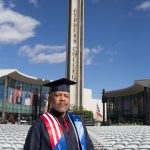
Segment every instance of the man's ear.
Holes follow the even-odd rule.
[[[48,111],[50,111],[51,107],[51,96],[49,94],[48,99]]]
[[[48,101],[50,104],[51,99],[51,95],[49,95],[48,97]]]

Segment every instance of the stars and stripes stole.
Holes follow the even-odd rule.
[[[47,128],[48,133],[50,140],[51,145],[53,150],[67,150],[67,146],[64,136],[63,131],[58,120],[49,113],[46,113],[42,115],[41,118],[44,122]]]

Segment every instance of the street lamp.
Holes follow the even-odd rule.
[[[103,124],[104,126],[106,122],[105,121],[105,103],[107,103],[107,98],[105,94],[105,89],[103,89],[102,92],[102,96],[103,110]]]

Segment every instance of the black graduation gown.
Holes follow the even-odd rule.
[[[40,117],[39,119],[35,121],[35,122],[31,127],[26,138],[25,144],[24,146],[24,150],[52,150],[52,148],[50,142],[49,136],[47,130],[47,129],[44,122]],[[61,125],[65,138],[67,144],[68,150],[78,150],[78,146],[76,137],[74,131],[74,130],[70,121],[67,115],[65,117],[68,123],[70,128],[69,127],[69,131],[67,134],[65,127],[63,126],[63,122],[62,118],[57,116],[57,118],[59,121]],[[85,134],[86,140],[87,150],[94,150],[92,141],[90,139],[85,126],[84,127]],[[79,149],[81,150],[81,148]]]
[[[26,138],[25,144],[24,146],[24,150],[52,150],[52,149],[49,137],[46,126],[45,125],[44,121],[40,118],[39,119],[35,121],[35,122],[31,127]],[[69,127],[69,132],[66,132],[66,130],[64,126],[63,127],[63,122],[62,118],[57,116],[57,118],[59,121],[63,130],[68,149],[66,150],[78,150],[78,146],[76,137],[74,131],[74,130],[70,121],[70,120],[66,114],[66,117],[65,117],[68,123],[70,128]],[[87,150],[94,150],[93,144],[91,140],[88,135],[86,127],[83,125],[85,133],[86,140]],[[81,148],[79,149],[81,150]]]

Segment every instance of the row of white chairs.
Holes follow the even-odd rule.
[[[133,126],[88,126],[87,128],[89,133],[92,140],[95,141],[96,145],[98,145],[100,146],[95,149],[99,150],[104,149],[111,150],[120,149],[133,150],[131,149],[138,150],[143,149],[150,150],[150,126],[139,126],[135,125]]]
[[[95,149],[96,150],[104,150],[102,149],[109,150],[117,150],[121,149],[128,150],[139,150],[141,149],[150,150],[150,126],[139,126],[136,125],[132,126],[87,126],[88,131],[91,138],[93,142]],[[0,150],[19,150],[23,149],[24,144],[30,125],[19,125],[13,124],[15,125],[0,124]]]
[[[30,127],[29,125],[24,125],[8,124],[0,124],[0,150],[23,150],[24,142],[25,144],[25,139],[27,135],[28,131]]]

